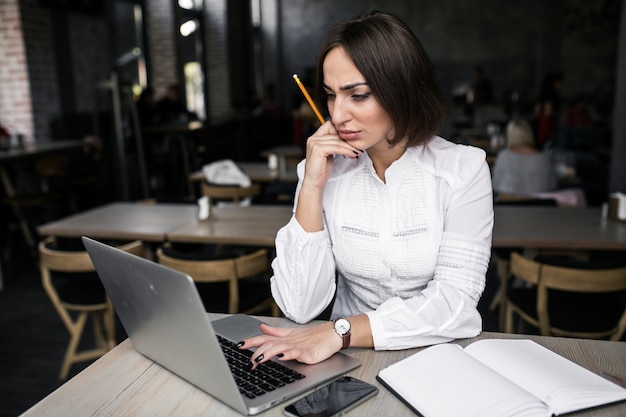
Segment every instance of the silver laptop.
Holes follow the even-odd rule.
[[[241,413],[250,415],[257,414],[286,400],[308,392],[360,366],[360,361],[339,352],[317,365],[307,365],[292,361],[268,361],[267,366],[274,375],[268,384],[257,379],[248,382],[244,388],[238,387],[234,374],[228,364],[240,361],[222,348],[223,339],[232,344],[259,333],[260,320],[244,315],[238,314],[211,322],[193,281],[188,275],[143,258],[122,251],[83,236],[84,244],[134,348],[144,355]],[[250,373],[255,377],[259,376],[259,367]],[[280,369],[280,365],[289,366],[290,370]],[[235,355],[242,351],[235,347]]]

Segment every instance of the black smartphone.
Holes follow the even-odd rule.
[[[349,376],[345,376],[316,390],[310,394],[284,408],[284,415],[291,417],[306,417],[310,416],[323,417],[328,417],[341,416],[355,407],[378,393],[378,388],[373,385]]]

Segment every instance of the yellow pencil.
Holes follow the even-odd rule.
[[[309,104],[316,115],[321,124],[324,124],[325,121],[314,102],[313,101],[305,87],[301,82],[297,74],[293,74],[293,77],[306,99]]]

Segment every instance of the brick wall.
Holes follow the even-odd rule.
[[[27,72],[26,52],[22,32],[22,23],[20,17],[20,9],[18,5],[18,0],[2,0],[0,11],[0,47],[2,63],[0,67],[0,122],[12,132],[21,132],[25,134],[28,141],[32,141],[34,131],[30,95],[30,84]]]
[[[151,79],[156,99],[162,97],[165,93],[168,85],[172,84],[177,82],[175,41],[174,30],[173,1],[169,0],[153,0],[145,3],[145,21],[149,44],[147,46],[149,52],[151,64],[150,69]]]
[[[41,142],[49,141],[49,121],[51,116],[60,112],[60,104],[57,78],[55,54],[51,28],[52,22],[49,10],[40,7],[38,0],[25,0],[20,2],[22,11],[23,35],[25,40],[28,71],[34,127],[33,136],[36,141]]]
[[[109,78],[111,70],[108,28],[104,16],[74,13],[69,13],[68,18],[68,25],[72,56],[72,70],[76,108],[76,112],[89,112],[106,107],[100,101],[106,96],[97,86],[100,82]]]
[[[205,0],[205,10],[206,16],[205,23],[206,66],[208,74],[205,80],[209,93],[209,108],[212,120],[220,120],[228,117],[232,112],[229,87],[230,83],[228,60],[228,49],[226,19],[227,10],[226,0]]]

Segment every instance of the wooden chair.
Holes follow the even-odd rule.
[[[112,304],[108,298],[96,274],[95,269],[87,252],[83,250],[77,251],[60,250],[57,246],[57,238],[49,237],[40,242],[38,246],[42,284],[55,309],[69,332],[70,337],[59,375],[59,380],[66,380],[72,364],[98,358],[115,346],[115,314]],[[87,320],[90,316],[93,321],[93,327],[96,348],[78,351],[79,346]],[[119,249],[141,256],[143,249],[142,241],[135,241],[118,246]]]
[[[240,204],[242,200],[259,196],[261,192],[261,188],[258,183],[254,183],[248,187],[244,187],[236,185],[221,185],[211,184],[203,180],[201,187],[201,192],[202,196],[208,196],[211,203],[217,200],[220,201],[230,201],[236,204]]]
[[[209,259],[193,259],[193,257],[180,257],[172,248],[171,243],[166,243],[157,250],[157,261],[164,265],[187,274],[198,284],[217,283],[227,283],[228,300],[226,312],[230,314],[240,313],[249,314],[256,314],[267,311],[271,311],[271,315],[275,317],[281,316],[279,310],[272,298],[269,289],[269,283],[267,279],[269,275],[269,264],[268,253],[266,249],[260,249],[248,254],[231,254]],[[254,297],[253,305],[242,310],[242,301],[244,293]],[[215,312],[215,306],[206,304],[207,310]],[[214,292],[210,298],[215,298]],[[260,276],[263,280],[257,280]],[[264,293],[268,296],[259,295]]]
[[[510,273],[510,254],[516,251],[522,252],[523,248],[492,248],[492,259],[495,265],[497,275],[499,283],[498,289],[490,304],[489,311],[494,311],[499,307],[499,325],[501,330],[504,330],[505,310],[503,306],[503,301],[506,296],[506,284],[508,281]],[[526,196],[519,196],[499,193],[494,198],[494,206],[517,206],[558,207],[557,201],[549,198],[542,199]],[[571,257],[577,259],[587,259],[587,253],[583,251],[567,250],[551,250],[549,251],[544,250],[534,253],[534,255],[547,254]]]
[[[626,266],[603,269],[592,269],[592,263],[587,268],[556,266],[527,259],[515,251],[511,256],[510,273],[528,286],[509,289],[505,303],[506,310],[505,329],[507,333],[513,332],[513,319],[515,313],[524,321],[539,329],[542,335],[599,339],[608,338],[615,341],[621,339],[626,328]]]

